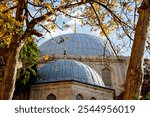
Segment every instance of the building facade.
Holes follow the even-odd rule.
[[[38,79],[31,87],[30,95],[30,99],[62,99],[66,100],[83,99],[89,100],[90,99],[114,99],[114,95],[118,96],[123,90],[122,86],[124,82],[129,58],[127,57],[120,57],[120,60],[112,54],[111,50],[103,43],[101,38],[94,36],[86,34],[76,33],[61,35],[50,40],[46,42],[39,47],[40,49],[41,55],[39,59],[38,66]]]

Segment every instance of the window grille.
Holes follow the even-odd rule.
[[[102,71],[102,78],[104,82],[105,86],[109,86],[112,87],[111,74],[111,72],[109,68],[104,68]]]

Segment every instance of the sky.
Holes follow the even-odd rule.
[[[67,23],[70,27],[66,29],[62,30],[58,28],[55,29],[51,31],[51,34],[49,34],[47,33],[44,37],[44,39],[42,39],[39,41],[38,42],[39,47],[40,45],[53,37],[53,38],[57,36],[59,36],[65,34],[74,33],[75,19],[71,18],[71,19],[66,18],[65,16],[61,16],[57,21],[57,23],[59,26],[63,26],[62,25],[64,21],[66,25]],[[90,31],[91,27],[87,26],[83,26],[82,28],[80,22],[77,18],[76,21],[76,32],[79,33],[83,33],[92,35],[100,37],[103,40],[105,40],[105,38],[101,36],[100,36],[99,32],[101,31],[98,30],[94,32],[95,31]],[[116,39],[116,37],[114,33],[113,32],[110,36],[110,38],[112,41],[115,47],[116,46],[117,48],[117,44],[118,46],[120,42]],[[131,49],[129,48],[124,48],[122,51],[121,55],[128,56],[130,56]],[[150,58],[150,54],[146,52],[144,56],[146,58]],[[78,9],[78,11],[74,13],[74,15],[81,14],[81,13]]]
[[[79,20],[78,19],[74,20],[76,19],[69,19],[69,20],[64,17],[61,18],[56,22],[60,25],[62,25],[62,23],[64,20],[66,25],[67,23],[70,27],[66,29],[62,30],[58,28],[55,28],[57,29],[51,31],[51,34],[47,33],[44,37],[44,38],[39,41],[38,42],[39,47],[42,43],[43,43],[47,41],[53,37],[53,38],[57,36],[59,36],[65,34],[74,33],[75,22],[76,20],[76,33],[81,33],[93,35],[99,37],[101,38],[99,39],[103,39],[100,41],[105,41],[105,37],[100,36],[100,30],[95,31],[91,31],[90,32],[91,28],[92,27],[86,26],[81,27],[81,24]],[[114,34],[111,34],[110,37],[112,40],[115,46],[116,44],[117,46],[118,42],[115,38]],[[125,51],[125,53],[122,53],[126,56],[129,56],[130,55],[130,51]]]
[[[43,43],[49,40],[49,38],[50,40],[52,35],[52,37],[54,37],[59,36],[65,34],[74,33],[75,20],[73,19],[69,20],[68,20],[66,24],[70,25],[70,27],[64,30],[63,31],[58,28],[54,29],[56,30],[51,31],[51,35],[50,37],[50,35],[48,34],[45,35],[44,39],[41,39],[38,43],[39,46]],[[99,30],[95,31],[96,32],[90,31],[90,27],[86,26],[81,27],[80,24],[79,20],[76,20],[76,29],[77,33],[83,33],[92,35],[100,37],[102,39],[104,39],[104,37],[101,37],[99,33]],[[124,53],[120,53],[125,56],[130,56],[130,51],[132,50],[128,49],[130,50],[125,50],[125,51]],[[112,35],[114,34],[110,35],[110,39],[111,37],[114,43],[114,46],[116,43],[116,46],[118,42],[116,41],[114,37],[116,36]],[[146,58],[150,58],[150,54],[146,52],[145,51],[144,57]]]
[[[52,37],[60,36],[61,35],[65,34],[74,33],[75,22],[73,18],[72,20],[69,20],[66,24],[70,25],[70,27],[64,30],[62,30],[58,28],[54,29],[56,30],[51,31],[51,33]],[[93,32],[90,31],[90,27],[86,26],[81,27],[80,24],[79,20],[76,20],[76,33],[83,33],[92,35],[99,36],[99,31]],[[51,37],[48,33],[46,36],[45,34],[45,38],[40,40],[38,44],[39,45],[40,45],[50,39]]]

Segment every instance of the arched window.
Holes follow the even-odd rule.
[[[81,94],[77,94],[79,95],[76,95],[76,100],[84,100],[84,98]]]
[[[47,97],[47,100],[56,100],[56,96],[55,95],[51,93],[51,95],[50,93]]]
[[[96,98],[95,97],[91,97],[90,100],[96,100]]]
[[[109,68],[106,68],[102,69],[102,78],[104,82],[105,86],[107,86],[112,87],[111,74],[111,72]]]

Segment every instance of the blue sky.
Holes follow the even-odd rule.
[[[38,45],[40,45],[50,39],[51,39],[51,36],[54,37],[59,36],[64,34],[73,33],[74,33],[75,19],[67,19],[63,17],[59,19],[58,20],[57,22],[59,26],[62,26],[62,22],[66,21],[65,22],[66,25],[67,23],[70,27],[66,29],[62,30],[58,28],[54,29],[56,30],[51,31],[51,34],[50,36],[48,32],[45,36],[45,37],[38,42]],[[86,26],[81,27],[80,21],[77,19],[76,18],[76,23],[77,33],[83,33],[92,35],[100,37],[102,40],[103,41],[107,40],[105,38],[105,37],[100,36],[99,32],[100,32],[99,30],[95,31],[91,31],[90,32],[91,28],[92,27]],[[111,37],[113,44],[114,42],[114,46],[116,46],[120,43],[119,41],[115,39],[115,35],[113,32],[110,36],[110,39]],[[123,50],[122,52],[126,51],[124,52],[126,53],[120,53],[123,54],[126,56],[129,56],[130,55],[130,51]]]
[[[52,36],[53,37],[59,36],[63,34],[74,33],[74,29],[75,21],[72,17],[72,19],[69,19],[63,16],[61,16],[57,21],[57,23],[61,28],[64,21],[66,25],[67,23],[70,27],[66,29],[62,30],[58,29],[60,28],[56,28],[56,29],[51,31],[51,35],[51,36],[49,34],[47,33],[44,38],[39,41],[38,44],[39,45],[40,45],[50,39],[51,39],[51,37]],[[101,36],[100,36],[99,32],[101,31],[98,30],[94,32],[89,30],[92,28],[88,26],[83,26],[82,28],[80,22],[77,18],[76,21],[77,33],[82,33],[89,34],[100,37],[103,40],[101,41],[105,41],[105,38]],[[118,40],[115,33],[117,32],[113,32],[112,34],[111,32],[110,38],[116,48],[117,48],[118,44],[119,46],[121,42],[121,40]],[[122,55],[126,56],[130,56],[130,51],[131,51],[130,47],[126,46],[129,48],[126,48],[122,49],[121,54]],[[145,53],[144,57],[149,58],[150,58],[150,54],[149,53]],[[79,11],[74,14],[76,15],[77,13],[80,14],[80,11]],[[128,41],[125,42],[129,43],[128,39],[124,39]]]

